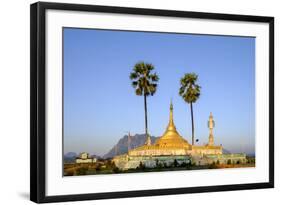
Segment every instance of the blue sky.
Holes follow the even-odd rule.
[[[144,112],[143,97],[136,96],[130,80],[129,75],[136,62],[143,61],[151,63],[155,66],[155,70],[160,78],[157,93],[153,96],[148,98],[148,129],[150,134],[154,136],[162,136],[168,123],[170,98],[173,98],[174,110],[174,119],[178,132],[191,143],[191,132],[190,107],[178,94],[179,86],[179,80],[185,73],[194,72],[198,75],[198,83],[201,87],[201,95],[199,100],[194,104],[195,138],[199,140],[199,144],[208,143],[208,131],[207,124],[208,116],[212,111],[216,125],[214,131],[215,143],[233,152],[239,152],[254,153],[255,147],[255,38],[242,37],[159,33],[64,28],[64,149],[65,153],[72,151],[78,153],[84,151],[94,154],[103,155],[116,144],[119,139],[129,131],[133,134],[139,134],[144,133]]]

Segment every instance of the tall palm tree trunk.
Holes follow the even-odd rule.
[[[147,121],[147,105],[146,96],[144,93],[144,102],[145,116],[145,128],[146,140],[148,138],[148,134]]]
[[[194,124],[193,111],[193,106],[191,101],[190,106],[191,110],[191,114],[192,128],[192,145],[194,145]]]

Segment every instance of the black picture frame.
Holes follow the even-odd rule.
[[[39,203],[84,200],[91,200],[115,198],[148,196],[192,193],[205,192],[211,192],[252,189],[269,188],[274,188],[274,17],[257,16],[209,13],[151,9],[118,7],[90,5],[75,4],[55,3],[39,2],[31,5],[30,10],[30,103],[30,200]],[[269,117],[269,181],[261,183],[238,184],[232,185],[209,186],[186,188],[175,188],[152,190],[129,191],[119,192],[97,193],[68,195],[50,196],[46,196],[46,192],[45,188],[46,182],[45,175],[46,177],[46,156],[45,152],[46,140],[45,118],[46,114],[45,91],[46,85],[45,76],[46,78],[45,39],[46,31],[45,27],[46,23],[46,9],[76,11],[130,14],[158,16],[204,19],[210,19],[236,21],[257,22],[269,23]]]

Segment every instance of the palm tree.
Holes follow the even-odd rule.
[[[185,102],[190,104],[191,113],[192,129],[192,145],[194,145],[194,127],[193,108],[193,103],[195,103],[198,99],[200,95],[200,91],[201,87],[198,85],[196,83],[198,76],[194,73],[187,73],[181,78],[180,83],[181,86],[179,90],[179,95],[182,96],[182,97]]]
[[[153,69],[154,71],[154,66],[151,64],[143,62],[140,62],[134,65],[133,72],[130,73],[130,78],[132,81],[132,85],[135,89],[135,91],[136,95],[140,96],[144,96],[144,100],[145,120],[145,128],[146,140],[146,144],[149,145],[152,143],[148,134],[147,119],[147,96],[152,96],[155,94],[157,87],[157,83],[159,79],[158,75],[156,73],[152,73]]]

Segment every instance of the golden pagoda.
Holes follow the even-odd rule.
[[[169,123],[167,127],[165,132],[162,137],[157,140],[155,144],[156,147],[170,148],[183,149],[190,149],[190,144],[182,137],[178,133],[174,124],[173,115],[173,106],[171,102],[170,107],[170,112]]]
[[[171,101],[170,108],[170,113],[169,122],[165,132],[155,143],[156,144],[150,145],[146,144],[135,149],[129,151],[127,155],[134,156],[149,156],[153,155],[154,156],[156,155],[160,156],[167,155],[187,155],[191,147],[189,143],[178,133],[174,124],[173,115],[173,106]]]
[[[134,169],[138,167],[141,163],[148,167],[153,168],[160,164],[165,165],[173,164],[176,159],[179,164],[186,163],[194,163],[198,165],[211,164],[215,162],[220,161],[220,163],[226,163],[228,159],[234,162],[237,161],[246,162],[246,154],[223,154],[221,145],[214,145],[214,138],[213,134],[214,122],[213,117],[211,112],[209,119],[208,126],[210,131],[209,138],[209,142],[204,145],[193,145],[189,144],[187,140],[182,137],[178,132],[174,123],[173,114],[173,105],[171,101],[170,108],[169,123],[164,133],[154,144],[148,143],[134,149],[130,150],[125,154],[120,155],[116,156],[112,159],[117,167],[123,170],[130,169]],[[150,141],[150,137],[148,136],[146,141]]]

